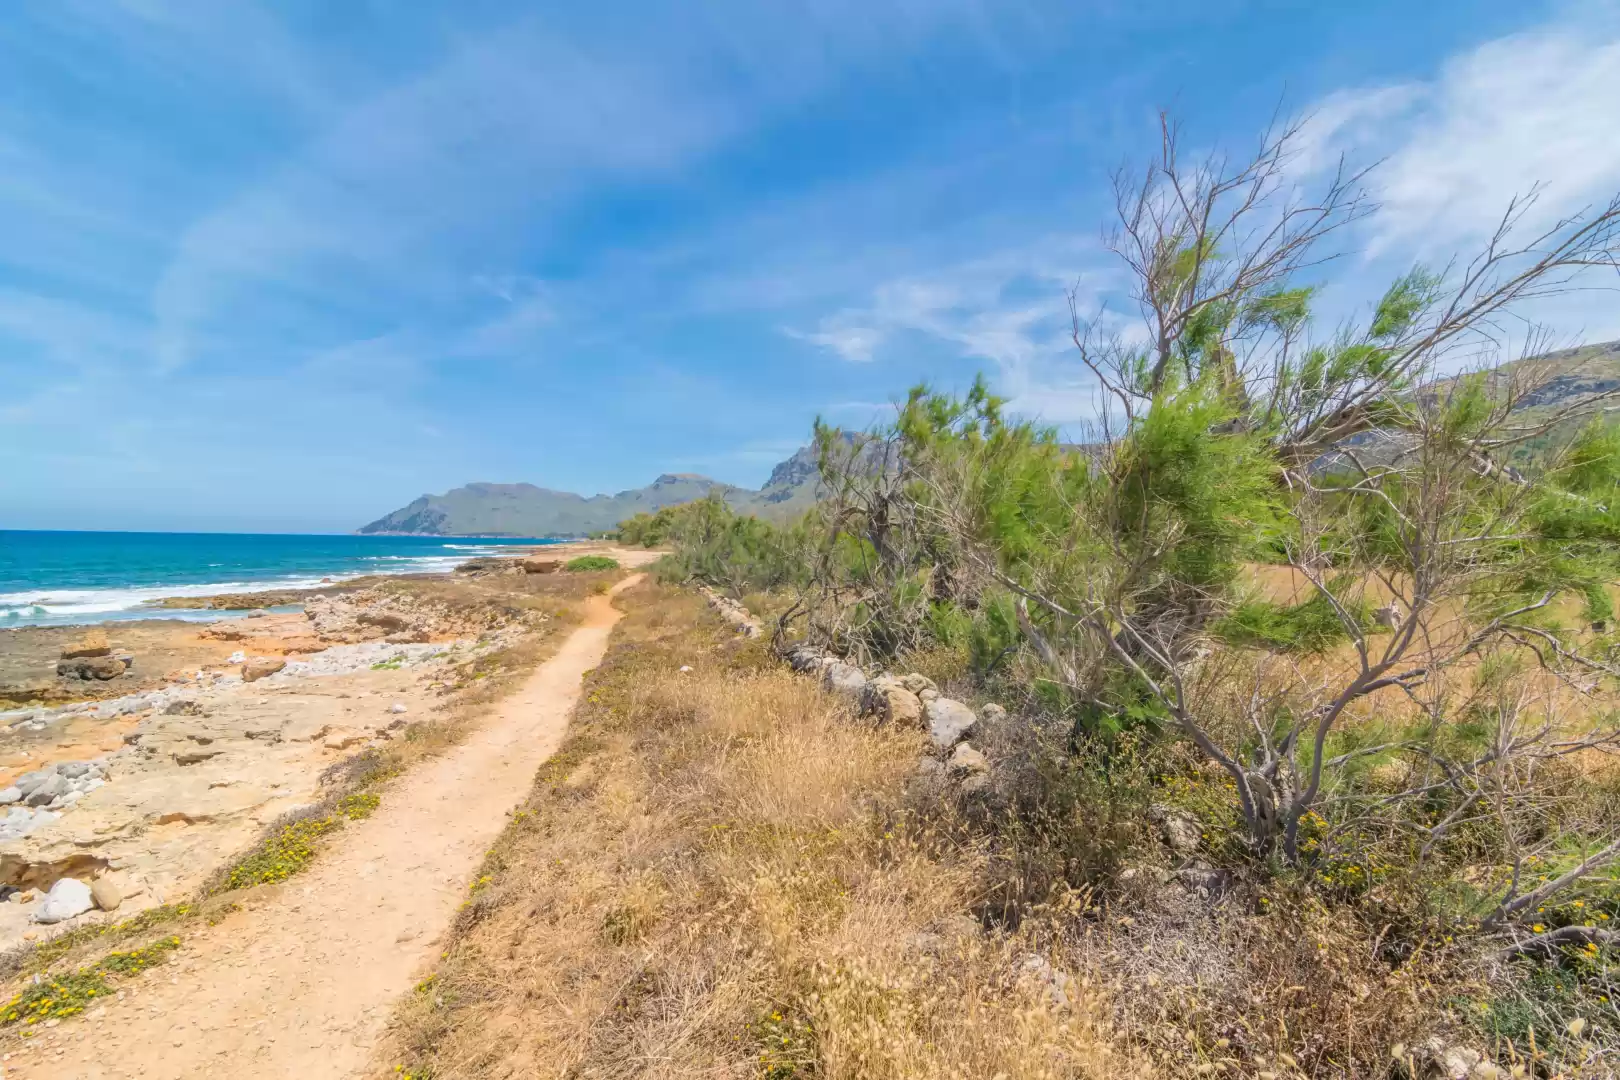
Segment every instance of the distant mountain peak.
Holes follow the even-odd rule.
[[[646,487],[588,497],[544,488],[528,483],[474,482],[441,494],[424,494],[410,504],[358,529],[361,534],[396,534],[560,537],[583,536],[609,529],[638,512],[649,512],[697,499],[718,490],[735,509],[780,515],[813,503],[818,477],[814,447],[806,447],[775,467],[764,489],[756,492],[694,473],[663,473]]]

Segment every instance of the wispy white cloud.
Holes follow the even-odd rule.
[[[1545,226],[1620,191],[1620,51],[1620,21],[1595,19],[1585,12],[1581,19],[1491,41],[1447,61],[1433,79],[1344,91],[1326,98],[1314,111],[1309,165],[1323,166],[1343,151],[1364,162],[1382,157],[1370,178],[1381,206],[1371,222],[1369,253],[1375,256],[1397,251],[1431,253],[1478,241],[1494,230],[1511,201],[1539,191],[1539,202],[1525,222],[1528,227]]]
[[[876,285],[866,303],[840,309],[822,318],[813,330],[793,331],[793,336],[824,347],[848,361],[872,361],[921,339],[959,359],[985,362],[993,368],[996,386],[1015,410],[1059,424],[1088,419],[1095,411],[1090,375],[1082,369],[1071,340],[1070,290],[1078,290],[1082,305],[1093,306],[1109,279],[1102,252],[1092,244],[1059,234],[1026,248],[975,258],[929,273],[890,280]]]

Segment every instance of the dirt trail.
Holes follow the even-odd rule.
[[[39,1035],[27,1051],[10,1053],[4,1076],[34,1078],[350,1077],[363,1071],[397,997],[407,992],[438,951],[438,941],[466,894],[469,877],[506,821],[505,814],[528,793],[536,770],[561,742],[584,673],[599,663],[618,613],[602,595],[589,600],[585,623],[467,740],[395,782],[375,815],[349,827],[308,872],[279,887],[255,890],[246,909],[189,940],[176,962],[127,983],[123,999]],[[615,588],[616,593],[641,579],[636,574]]]

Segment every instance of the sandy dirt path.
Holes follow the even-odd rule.
[[[528,794],[538,767],[559,747],[585,672],[599,664],[618,613],[602,595],[589,600],[584,625],[464,742],[394,782],[374,816],[350,826],[308,872],[279,887],[259,889],[244,910],[188,940],[175,962],[125,984],[124,999],[38,1034],[26,1052],[11,1052],[4,1077],[47,1078],[344,1078],[361,1073],[396,1001],[428,967],[486,849],[506,823],[506,814]],[[641,579],[638,574],[619,584],[616,593]]]

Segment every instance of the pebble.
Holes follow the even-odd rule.
[[[402,703],[396,702],[389,706],[389,712],[395,714],[402,714],[407,712],[407,706]]]

